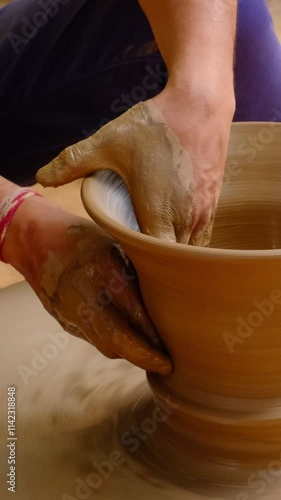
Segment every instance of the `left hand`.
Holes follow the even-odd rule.
[[[148,371],[166,375],[171,372],[172,364],[164,350],[163,345],[145,309],[141,296],[136,275],[131,265],[119,246],[93,222],[64,211],[43,198],[35,197],[25,201],[13,218],[3,247],[4,259],[22,273],[36,293],[46,309],[62,326],[66,331],[87,341],[94,345],[108,358],[123,358]]]

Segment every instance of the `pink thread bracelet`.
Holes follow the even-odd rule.
[[[25,200],[34,196],[43,196],[38,193],[29,189],[23,188],[19,188],[10,195],[4,198],[0,205],[0,261],[4,261],[2,252],[5,238],[10,224],[16,212]]]

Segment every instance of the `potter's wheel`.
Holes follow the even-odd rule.
[[[149,394],[144,373],[126,362],[108,360],[85,342],[62,333],[60,327],[45,311],[29,287],[23,283],[0,292],[1,370],[0,415],[1,436],[0,441],[1,474],[0,495],[2,500],[12,498],[6,487],[7,461],[7,386],[15,386],[17,395],[16,456],[17,489],[16,496],[19,500],[52,500],[59,499],[66,500],[102,498],[106,500],[128,499],[133,500],[188,500],[225,499],[246,500],[256,498],[280,500],[280,492],[270,493],[269,488],[277,485],[278,478],[271,475],[265,485],[265,492],[261,494],[262,480],[245,489],[216,491],[212,487],[208,491],[198,492],[193,484],[188,488],[172,485],[137,461],[127,445],[122,447],[119,441],[120,435],[126,431],[136,416],[137,408],[145,402]],[[97,470],[93,462],[99,466],[110,459],[115,465],[103,470],[104,478]],[[87,480],[91,485],[85,490],[81,487]]]

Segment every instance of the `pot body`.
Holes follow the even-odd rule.
[[[207,258],[197,258],[195,254],[172,260],[160,254],[150,255],[124,244],[125,251],[136,267],[146,307],[156,326],[174,363],[174,371],[170,377],[155,376],[168,393],[174,392],[180,398],[186,398],[201,404],[205,402],[210,405],[241,409],[248,404],[249,409],[262,405],[261,399],[281,399],[281,258],[273,258],[262,262],[259,258],[241,260],[238,265],[235,259]]]
[[[150,452],[158,462],[164,461],[168,450],[176,469],[186,475],[206,480],[229,482],[235,479],[239,469],[244,479],[255,467],[267,466],[273,460],[280,460],[281,440],[281,124],[235,124],[232,131],[224,185],[214,225],[211,248],[204,249],[166,243],[140,234],[125,226],[127,222],[108,204],[106,208],[101,193],[107,191],[106,184],[100,183],[99,178],[85,181],[83,196],[86,208],[95,220],[118,240],[135,266],[146,307],[157,328],[173,361],[174,371],[168,378],[148,373],[148,380],[156,401],[165,401],[169,396],[173,410],[169,418],[162,426],[161,437],[157,431],[150,439]],[[254,143],[260,147],[249,147]]]

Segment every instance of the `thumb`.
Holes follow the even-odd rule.
[[[56,187],[71,182],[75,180],[89,175],[97,170],[106,169],[113,169],[113,165],[109,163],[109,158],[106,152],[107,148],[107,142],[104,138],[104,133],[100,131],[93,136],[66,148],[53,160],[50,163],[38,170],[36,177],[37,182],[46,187]]]
[[[189,231],[184,220],[180,225],[175,223],[173,211],[168,203],[164,204],[155,205],[155,199],[151,205],[147,200],[145,208],[143,204],[136,205],[135,210],[137,220],[142,233],[167,242],[174,242],[188,243],[189,237]],[[185,236],[187,232],[188,236]]]
[[[206,247],[210,245],[214,223],[215,217],[215,211],[211,211],[204,222],[203,228],[201,223],[201,228],[200,230],[196,229],[193,230],[191,237],[190,244],[196,246]]]

